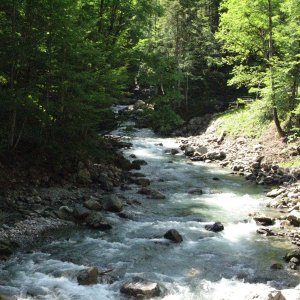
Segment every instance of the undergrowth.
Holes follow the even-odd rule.
[[[245,108],[230,110],[220,114],[218,114],[216,120],[217,120],[218,132],[224,131],[228,134],[235,137],[240,136],[247,136],[255,138],[260,137],[263,133],[270,125],[272,121],[271,109],[268,106],[265,101],[261,100],[257,100],[245,106]]]

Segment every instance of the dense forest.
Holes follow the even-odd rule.
[[[154,91],[148,101],[154,104],[154,110],[146,112],[146,116],[161,133],[169,133],[172,129],[193,117],[226,110],[232,102],[252,99],[260,118],[273,119],[279,135],[297,137],[300,132],[300,107],[298,94],[300,75],[300,9],[299,0],[244,0],[125,0],[59,0],[2,0],[0,6],[0,115],[0,157],[2,162],[12,162],[16,157],[33,156],[54,161],[91,155],[100,142],[98,133],[112,128],[116,125],[110,106],[134,97],[133,88],[138,84],[141,90]]]

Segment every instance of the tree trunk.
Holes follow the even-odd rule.
[[[275,89],[274,84],[273,69],[272,65],[273,51],[273,24],[272,19],[273,13],[272,4],[272,0],[268,0],[268,7],[269,27],[269,53],[268,57],[270,76],[271,92],[271,95],[270,95],[273,108],[273,120],[275,124],[278,133],[280,137],[284,137],[285,133],[282,128],[278,116],[277,108],[276,103],[274,97],[274,91]]]

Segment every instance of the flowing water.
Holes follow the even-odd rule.
[[[136,276],[160,283],[163,295],[158,299],[202,299],[206,300],[237,299],[252,299],[256,295],[273,287],[284,288],[297,285],[299,281],[297,274],[287,269],[272,271],[269,267],[276,262],[280,262],[286,251],[287,244],[276,238],[267,238],[256,234],[257,225],[247,216],[249,212],[264,210],[266,199],[261,188],[248,183],[242,178],[231,176],[228,171],[201,163],[191,163],[182,155],[173,155],[166,153],[167,149],[178,147],[174,139],[160,139],[151,130],[145,129],[128,132],[125,125],[113,134],[127,136],[128,141],[133,142],[133,149],[124,150],[125,155],[135,154],[137,158],[146,160],[149,164],[142,167],[142,171],[151,181],[151,187],[165,194],[167,198],[163,200],[152,200],[136,193],[139,187],[132,185],[132,190],[116,192],[134,203],[125,209],[130,218],[122,219],[112,213],[106,216],[113,225],[113,229],[107,232],[101,232],[84,229],[73,230],[57,237],[54,242],[39,247],[35,252],[18,254],[2,265],[0,271],[0,293],[18,295],[20,299],[89,299],[93,300],[116,299],[127,299],[119,293],[120,285]],[[89,286],[78,286],[75,272],[93,264],[103,270],[111,269],[117,280],[111,284],[100,284]],[[184,241],[180,244],[174,244],[162,238],[165,232],[172,228],[176,229],[182,234]],[[215,221],[221,221],[226,229],[220,233],[215,233],[205,230],[204,226]],[[192,188],[200,188],[205,192],[201,195],[189,195],[188,190]]]

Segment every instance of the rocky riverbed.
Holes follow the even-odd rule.
[[[192,161],[202,161],[208,163],[217,164],[223,167],[230,168],[233,174],[240,176],[244,176],[246,180],[250,180],[260,185],[265,186],[266,194],[271,200],[266,206],[278,209],[278,214],[272,217],[275,224],[275,220],[280,224],[280,228],[274,231],[266,228],[258,229],[258,233],[270,236],[278,235],[288,237],[294,245],[300,246],[300,168],[283,168],[279,167],[279,163],[284,160],[294,158],[300,155],[300,145],[289,146],[280,139],[270,142],[271,137],[264,137],[260,139],[254,139],[246,136],[235,138],[230,137],[224,132],[218,132],[218,120],[212,121],[212,116],[207,115],[203,117],[193,119],[183,128],[174,132],[174,136],[181,136],[177,138],[180,149],[172,149],[171,152],[175,154],[181,151]],[[251,212],[251,216],[257,216],[259,212]]]

